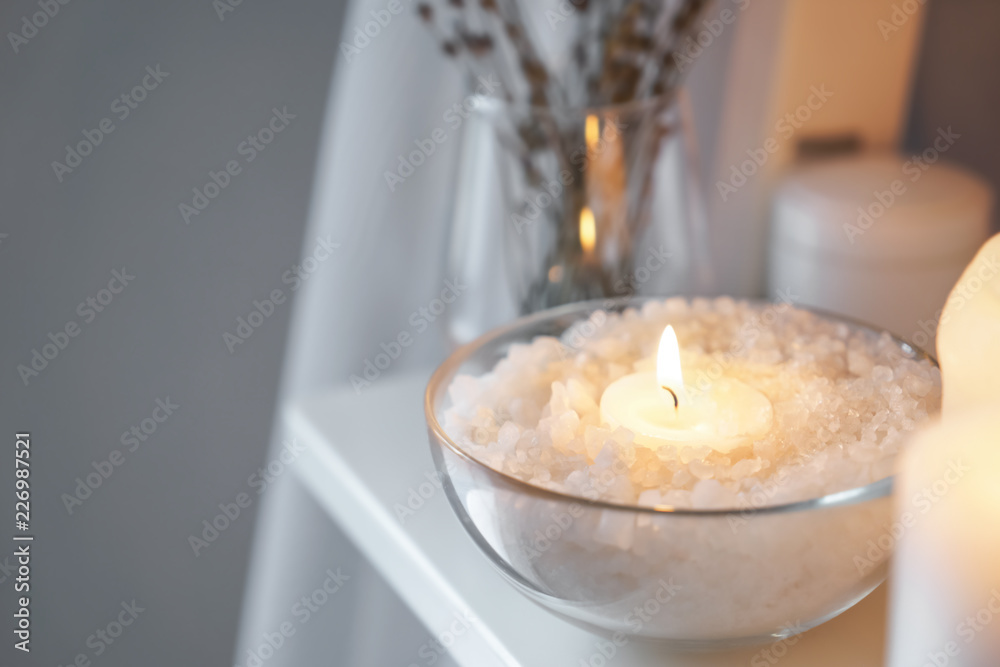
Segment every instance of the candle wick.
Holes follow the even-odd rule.
[[[677,394],[670,388],[666,386],[662,386],[662,388],[671,394],[673,398],[675,407],[675,411],[679,409],[679,400]]]

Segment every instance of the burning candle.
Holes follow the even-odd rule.
[[[941,422],[918,435],[905,450],[899,471],[896,498],[897,521],[886,529],[887,536],[897,540],[893,570],[889,666],[894,667],[937,665],[956,667],[975,667],[1000,664],[1000,533],[996,528],[1000,523],[1000,404],[994,403],[946,415]]]
[[[997,664],[1000,650],[1000,537],[995,528],[1000,522],[1000,392],[1000,279],[1000,234],[985,243],[949,295],[938,329],[937,349],[941,364],[943,399],[941,422],[918,435],[905,451],[899,470],[894,539],[898,539],[893,576],[889,664],[893,667],[930,664],[974,667]]]
[[[600,400],[601,419],[611,427],[623,427],[635,433],[635,443],[654,449],[664,445],[705,445],[719,452],[728,452],[766,434],[770,430],[773,416],[771,402],[760,392],[735,378],[721,377],[704,390],[689,390],[684,383],[679,345],[672,326],[667,326],[660,340],[655,371],[638,372],[622,377],[608,386]]]
[[[1000,235],[996,235],[985,244],[965,270],[949,296],[942,314],[938,330],[937,350],[942,372],[943,403],[942,412],[946,414],[973,404],[1000,398],[1000,333]]]

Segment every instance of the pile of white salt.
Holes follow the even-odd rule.
[[[705,509],[761,507],[808,499],[869,484],[889,475],[905,437],[940,409],[941,375],[933,363],[883,333],[879,334],[784,304],[745,303],[728,298],[687,300],[673,297],[616,313],[600,311],[570,328],[561,338],[539,337],[527,344],[514,345],[492,371],[479,377],[458,376],[449,388],[450,406],[444,414],[444,429],[457,444],[488,466],[534,485],[577,496],[625,504]],[[625,428],[611,429],[601,421],[599,402],[608,384],[638,368],[649,368],[664,328],[672,324],[680,341],[686,386],[693,391],[722,375],[736,378],[762,392],[772,403],[774,420],[768,434],[724,455],[704,445],[664,445],[655,449],[633,444],[633,434]]]

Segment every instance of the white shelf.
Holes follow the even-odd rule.
[[[405,506],[410,489],[416,490],[434,470],[421,405],[428,373],[381,379],[359,396],[350,387],[287,404],[283,416],[289,429],[306,447],[295,472],[321,505],[358,546],[434,636],[465,615],[476,620],[451,646],[452,657],[462,666],[521,665],[528,667],[576,667],[587,664],[601,638],[558,619],[520,595],[502,579],[466,534],[439,488],[412,517],[401,523],[393,508],[397,503]],[[880,667],[883,663],[885,603],[884,586],[844,615],[803,635],[780,659],[781,667]],[[758,654],[764,647],[709,654],[672,654],[647,644],[629,643],[607,664],[625,667],[727,667],[777,664]]]

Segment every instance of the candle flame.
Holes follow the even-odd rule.
[[[590,255],[593,251],[596,243],[596,225],[594,216],[590,208],[585,206],[581,211],[579,225],[579,234],[581,247],[586,255]]]
[[[594,150],[599,140],[600,135],[599,120],[596,115],[588,115],[585,120],[585,139],[588,152],[590,152]]]
[[[665,328],[660,340],[657,359],[657,379],[659,386],[671,392],[673,402],[677,407],[679,399],[684,393],[684,382],[681,368],[679,344],[673,327],[669,325]]]

